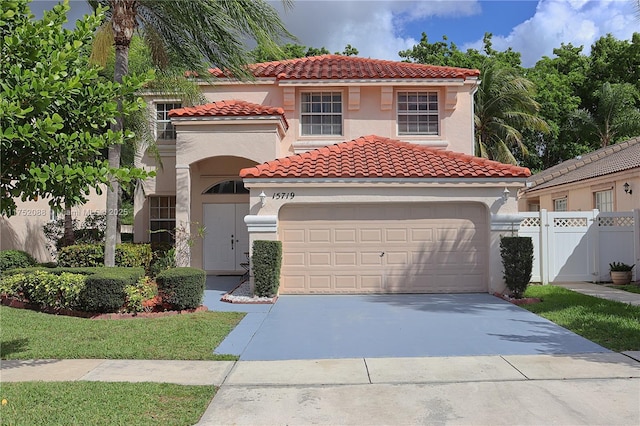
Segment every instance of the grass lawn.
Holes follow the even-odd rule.
[[[534,297],[541,298],[542,302],[529,305],[522,305],[522,307],[574,332],[602,346],[615,351],[640,350],[640,307],[602,299],[585,295],[552,285],[536,285],[528,287],[524,297]]]
[[[7,401],[0,408],[1,423],[11,425],[192,425],[198,422],[216,392],[215,386],[186,386],[170,384],[142,383],[63,382],[22,382],[20,383],[3,383],[0,393],[2,399]]]
[[[629,284],[627,285],[611,286],[611,288],[617,289],[633,293],[637,293],[640,294],[640,285],[633,284]]]
[[[0,359],[68,359],[91,358],[124,359],[226,360],[236,360],[237,356],[227,355],[213,355],[213,350],[237,324],[243,317],[244,313],[205,312],[156,318],[108,320],[95,320],[46,314],[28,310],[0,306]]]

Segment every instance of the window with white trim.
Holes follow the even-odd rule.
[[[567,198],[566,197],[562,198],[554,199],[554,211],[561,212],[567,211]]]
[[[342,98],[342,92],[303,92],[301,95],[301,135],[343,135]]]
[[[397,117],[398,135],[438,135],[439,129],[438,96],[438,92],[414,92],[405,91],[397,93]]]
[[[606,190],[594,192],[594,208],[599,210],[601,212],[613,212],[613,191],[610,189]]]
[[[176,131],[168,115],[169,111],[173,109],[181,108],[181,103],[156,103],[156,136],[158,140],[176,140]]]
[[[174,243],[175,219],[175,212],[176,196],[149,196],[150,219],[149,228],[151,232],[150,237],[150,242],[159,242]]]

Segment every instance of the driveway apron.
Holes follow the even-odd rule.
[[[449,356],[561,354],[607,352],[608,350],[549,321],[512,304],[488,294],[414,294],[404,295],[281,295],[275,305],[227,305],[224,310],[249,310],[249,314],[214,352],[239,355],[241,360],[328,359],[370,357],[426,357]]]

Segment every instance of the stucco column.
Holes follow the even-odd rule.
[[[189,165],[180,164],[176,164],[176,204],[175,209],[176,229],[175,233],[176,261],[177,266],[190,266],[190,254],[191,237],[190,233],[191,221],[190,209],[191,201],[191,182],[190,169]]]

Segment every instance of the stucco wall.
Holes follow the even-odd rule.
[[[587,211],[595,209],[594,192],[613,188],[613,195],[614,211],[629,211],[640,208],[640,168],[625,171],[585,180],[526,193],[519,202],[519,211],[528,211],[530,203],[537,201],[539,196],[540,208],[554,211],[554,199],[567,197],[567,211]],[[624,183],[629,183],[634,194],[624,193]]]
[[[269,106],[284,107],[286,117],[290,127],[283,141],[283,152],[293,152],[292,146],[297,142],[303,144],[310,143],[310,149],[322,145],[328,145],[354,139],[366,135],[374,134],[385,137],[396,138],[408,142],[428,144],[458,152],[473,154],[473,126],[472,85],[455,86],[450,88],[448,92],[444,86],[406,86],[398,85],[392,87],[391,105],[383,109],[382,104],[384,86],[357,86],[356,92],[360,102],[356,102],[350,96],[350,86],[334,86],[324,83],[302,87],[286,88],[295,91],[293,96],[294,104],[290,106],[284,106],[284,87],[273,84],[254,84],[244,85],[219,83],[214,87],[203,87],[206,97],[211,101],[238,99]],[[341,91],[343,102],[343,134],[336,136],[302,136],[300,128],[300,101],[301,91]],[[437,91],[439,96],[440,135],[422,135],[418,136],[398,135],[397,126],[397,111],[396,100],[398,91],[414,91],[417,90]],[[447,97],[456,99],[455,104],[447,106]]]
[[[43,230],[43,226],[50,221],[51,209],[48,203],[48,199],[40,199],[36,201],[23,202],[16,199],[17,210],[15,215],[11,217],[0,216],[0,250],[14,249],[26,251],[36,258],[39,262],[46,262],[54,260],[47,248],[47,242]],[[104,213],[106,209],[106,190],[100,195],[91,190],[87,204],[72,208],[72,216],[77,219],[80,225],[84,222],[84,218],[93,213]],[[59,213],[60,218],[64,213]]]

